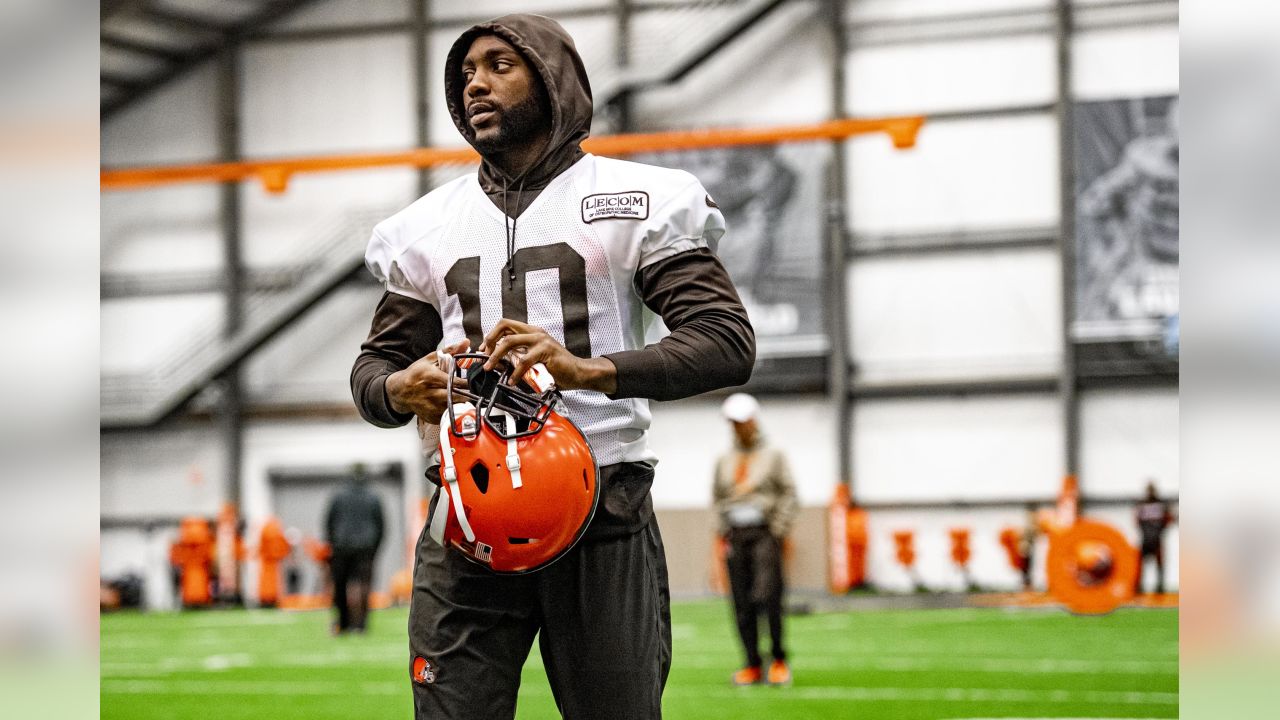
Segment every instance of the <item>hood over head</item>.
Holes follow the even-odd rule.
[[[466,140],[474,146],[474,134],[467,120],[463,95],[465,85],[460,68],[473,41],[482,35],[494,35],[509,43],[524,56],[541,78],[546,91],[552,116],[550,141],[542,157],[525,172],[523,178],[507,176],[487,158],[483,159],[479,175],[481,186],[490,197],[502,194],[504,183],[512,186],[523,179],[523,188],[528,203],[555,177],[584,156],[579,144],[589,135],[593,109],[590,85],[584,66],[572,39],[560,24],[548,17],[522,13],[508,15],[473,26],[462,34],[451,47],[445,63],[445,88],[447,105],[455,125]]]

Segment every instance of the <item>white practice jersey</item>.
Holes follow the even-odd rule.
[[[551,182],[516,220],[516,282],[508,282],[505,215],[484,193],[474,173],[441,186],[375,227],[366,254],[366,266],[390,291],[431,304],[441,313],[445,346],[470,337],[473,347],[504,316],[541,327],[581,358],[643,348],[646,326],[652,319],[635,288],[637,271],[681,252],[706,247],[714,251],[725,230],[724,218],[698,180],[687,172],[587,155]],[[657,461],[647,447],[645,435],[651,421],[646,399],[611,400],[598,391],[564,391],[567,414],[587,435],[600,466],[626,461]]]

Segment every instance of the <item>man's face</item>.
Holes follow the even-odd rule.
[[[751,446],[754,442],[756,435],[757,427],[754,418],[743,422],[731,421],[734,433],[740,443],[745,446]]]
[[[531,141],[550,126],[550,114],[545,92],[535,71],[520,53],[498,36],[486,35],[475,39],[462,63],[464,108],[467,121],[474,134],[475,145],[482,154],[504,151]]]

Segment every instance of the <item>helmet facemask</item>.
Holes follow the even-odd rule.
[[[513,386],[510,363],[488,371],[482,368],[488,357],[477,352],[442,358],[448,377],[449,404],[440,426],[440,492],[430,522],[430,536],[440,544],[497,573],[511,574],[533,572],[563,556],[580,539],[593,515],[599,493],[598,470],[589,443],[579,429],[558,410],[560,395],[548,371],[539,363]]]

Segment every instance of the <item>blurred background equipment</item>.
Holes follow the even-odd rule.
[[[171,548],[170,561],[177,575],[183,607],[192,608],[208,606],[212,601],[212,571],[214,555],[214,544],[208,521],[198,517],[188,517],[183,519],[179,527],[178,538]]]
[[[1074,612],[1085,614],[1109,613],[1132,597],[1137,575],[1137,554],[1118,529],[1104,522],[1079,516],[1078,484],[1073,476],[1068,476],[1064,481],[1055,512],[1042,515],[1041,530],[1048,536],[1049,546],[1046,567],[1048,590],[1051,596]]]
[[[915,533],[911,530],[896,530],[891,534],[896,547],[895,554],[897,561],[906,572],[911,582],[911,589],[916,592],[925,588],[915,570],[916,559],[915,542]]]
[[[778,717],[1168,717],[1177,712],[1177,611],[1179,579],[1178,226],[1178,3],[1173,0],[582,0],[435,2],[424,0],[289,0],[283,2],[133,1],[101,3],[101,584],[104,604],[146,608],[103,618],[103,714],[129,718],[198,716],[212,696],[251,707],[269,697],[279,717],[400,712],[403,609],[376,616],[368,636],[328,641],[334,548],[323,527],[327,501],[360,462],[384,511],[385,539],[371,569],[371,609],[406,599],[430,493],[417,436],[368,428],[352,409],[346,376],[380,289],[360,265],[371,227],[429,189],[475,168],[445,109],[440,75],[446,48],[471,23],[517,9],[556,16],[575,37],[595,89],[592,152],[683,168],[698,175],[730,224],[719,251],[748,305],[760,346],[750,391],[794,468],[798,509],[785,570],[790,603],[816,612],[786,618],[797,683],[769,711]],[[708,501],[717,451],[731,440],[719,415],[723,396],[653,404],[654,504],[669,552],[676,658],[666,702],[673,718],[752,712],[756,688],[731,696],[725,679],[737,666],[723,550]],[[1139,509],[1148,477],[1167,510],[1161,550],[1164,594],[1134,595],[1139,559],[1154,559]],[[545,685],[522,688],[521,717],[555,717]],[[247,609],[167,614],[176,608],[239,604]]]
[[[964,586],[966,590],[974,589],[974,584],[969,574],[968,566],[971,555],[970,544],[970,530],[966,528],[952,528],[949,532],[951,540],[951,557],[964,580]]]
[[[257,555],[260,562],[258,590],[258,603],[264,607],[273,607],[278,604],[281,596],[281,563],[292,554],[293,547],[287,539],[279,520],[269,517],[262,527],[257,548]]]

